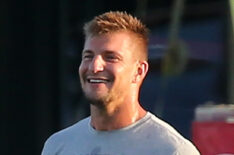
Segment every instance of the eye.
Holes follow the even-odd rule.
[[[105,57],[108,59],[117,59],[115,56],[109,55]]]
[[[93,55],[91,54],[83,54],[82,59],[85,60],[91,60],[93,57]]]
[[[111,62],[115,62],[119,61],[119,57],[113,54],[109,54],[105,55],[106,62],[107,61]]]

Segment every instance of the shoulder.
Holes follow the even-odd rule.
[[[171,125],[164,121],[160,119],[154,115],[150,113],[150,118],[148,123],[147,123],[150,127],[151,132],[155,133],[155,135],[160,135],[156,137],[158,138],[163,145],[167,144],[166,145],[172,150],[175,150],[173,151],[175,155],[189,154],[194,155],[199,155],[199,153],[194,145],[189,140],[185,138],[174,128]]]
[[[88,127],[89,120],[90,118],[88,117],[78,122],[73,125],[59,131],[50,136],[48,140],[46,141],[49,141],[69,138],[73,136],[75,135],[73,134],[78,134],[78,133],[83,131],[85,128],[85,131]]]
[[[192,155],[200,155],[199,151],[197,150],[195,146],[189,143],[185,145],[180,145],[176,150],[173,155],[183,155],[187,154]]]
[[[73,138],[75,138],[75,135],[78,136],[81,134],[83,133],[81,132],[87,131],[89,120],[90,118],[88,117],[84,119],[71,126],[61,130],[51,135],[46,141],[44,145],[43,152],[42,150],[42,155],[44,155],[51,154],[47,152],[56,151],[58,151],[60,149],[70,141],[72,141]]]

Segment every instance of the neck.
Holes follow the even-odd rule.
[[[97,130],[114,130],[122,128],[134,123],[135,122],[145,116],[146,112],[140,105],[138,101],[136,100],[126,100],[119,103],[120,102],[115,102],[109,103],[104,107],[102,108],[98,106],[93,105],[92,104],[90,108],[91,110],[91,125]]]

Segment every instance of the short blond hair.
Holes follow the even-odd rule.
[[[121,31],[125,31],[133,33],[138,39],[142,45],[144,50],[143,52],[146,60],[148,56],[148,48],[147,50],[148,42],[148,35],[149,31],[148,29],[140,20],[125,12],[115,11],[110,11],[95,17],[94,18],[94,19],[86,23],[83,28],[84,30],[85,38],[101,35],[108,34],[115,32]]]

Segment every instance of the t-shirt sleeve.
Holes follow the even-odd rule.
[[[56,150],[55,149],[54,145],[52,141],[53,141],[51,137],[48,139],[47,139],[42,150],[42,151],[41,155],[55,155],[54,151],[52,150]]]
[[[48,139],[45,143],[43,148],[42,151],[41,155],[51,155],[53,154],[49,151],[52,150],[51,147],[51,143],[50,145]]]
[[[63,146],[63,145],[56,135],[55,134],[53,135],[47,139],[42,150],[42,151],[41,155],[55,155],[59,154],[59,150],[60,152],[61,150]]]
[[[177,149],[173,155],[200,155],[199,151],[196,149],[196,147],[189,143],[190,144],[182,145]]]

